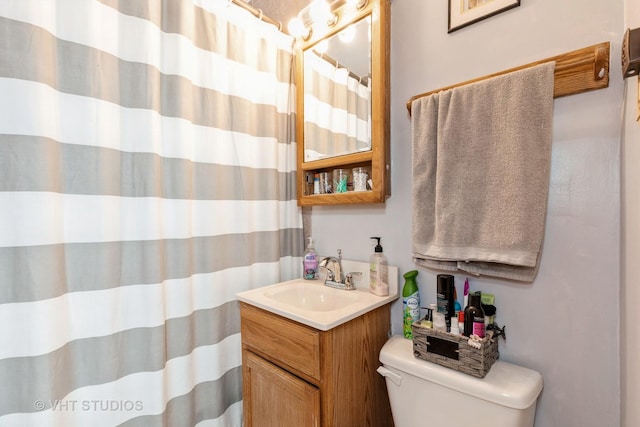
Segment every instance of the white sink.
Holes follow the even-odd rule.
[[[342,290],[325,286],[321,280],[312,280],[296,279],[242,292],[237,294],[238,300],[247,303],[318,329],[325,331],[355,318],[369,311],[394,301],[398,296],[398,277],[397,267],[389,266],[389,279],[390,295],[384,297],[376,296],[368,291],[368,263],[342,260],[343,267],[346,272],[362,272],[362,276],[356,279],[356,290]]]
[[[318,286],[317,282],[295,280],[291,282],[286,282],[278,286],[272,288],[264,293],[265,297],[289,306],[295,309],[300,309],[323,312],[342,309],[350,305],[358,302],[358,295],[353,291],[348,291],[335,289],[325,286]]]

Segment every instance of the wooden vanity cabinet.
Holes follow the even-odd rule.
[[[388,338],[390,329],[390,304],[385,305],[328,331],[321,331],[245,303],[240,302],[242,339],[244,421],[246,427],[291,426],[337,427],[372,426],[388,427],[393,425],[384,379],[377,373],[379,352]]]

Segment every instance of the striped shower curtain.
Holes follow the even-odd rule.
[[[301,275],[302,221],[295,195],[295,156],[291,39],[225,0],[1,0],[0,5],[0,427],[12,426],[241,426],[242,420],[240,327],[237,292]]]
[[[309,161],[351,153],[371,150],[370,124],[371,118],[370,98],[371,100],[370,80],[368,76],[358,77],[345,68],[336,66],[312,51],[306,51],[304,58],[304,78],[305,84],[304,107],[305,161]]]

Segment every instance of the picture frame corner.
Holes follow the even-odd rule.
[[[522,0],[449,0],[448,7],[448,32],[449,34],[478,22],[520,6]],[[457,9],[462,11],[459,13],[453,13]],[[465,17],[463,14],[470,13]],[[473,9],[479,12],[473,11],[469,13]],[[479,5],[477,2],[481,2]]]

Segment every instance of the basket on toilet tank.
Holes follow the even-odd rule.
[[[475,348],[468,344],[469,338],[465,336],[453,334],[421,326],[420,321],[412,323],[414,356],[421,359],[480,378],[484,378],[499,355],[497,338],[492,338],[488,335],[480,341],[480,349]]]

